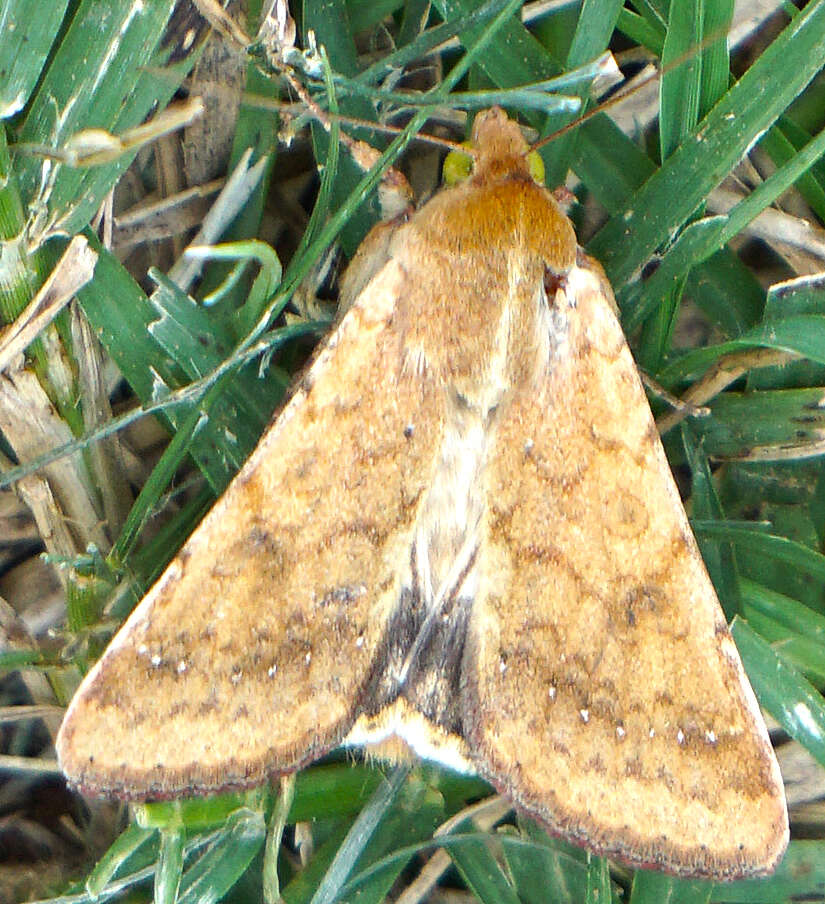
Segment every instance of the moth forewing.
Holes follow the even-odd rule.
[[[235,480],[125,624],[72,700],[56,744],[63,770],[81,790],[144,799],[252,785],[307,762],[340,743],[352,725],[367,682],[380,660],[388,616],[400,593],[399,557],[411,541],[416,507],[432,475],[439,432],[438,403],[428,382],[405,374],[400,367],[402,338],[392,316],[400,277],[398,266],[387,266],[348,313],[318,355],[298,389]],[[374,392],[391,379],[394,392]]]
[[[63,771],[82,789],[142,799],[253,784],[303,765],[340,742],[381,743],[394,738],[455,768],[474,768],[557,834],[635,865],[722,879],[761,874],[773,868],[788,840],[782,784],[767,734],[685,516],[601,268],[577,250],[573,228],[545,189],[532,180],[519,128],[496,108],[476,118],[474,175],[370,236],[349,284],[351,306],[245,467],[130,619],[76,694],[57,742]]]
[[[687,521],[628,348],[614,314],[600,269],[581,256],[555,293],[552,327],[561,337],[541,391],[520,391],[499,421],[495,450],[486,469],[487,529],[484,537],[498,569],[477,600],[469,632],[474,667],[467,669],[468,740],[482,771],[514,800],[559,833],[638,866],[657,866],[683,875],[727,878],[770,871],[786,848],[787,819],[781,778],[769,739]]]

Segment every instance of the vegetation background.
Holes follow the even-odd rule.
[[[825,277],[825,131],[825,0],[792,3],[721,0],[539,0],[525,4],[492,0],[309,0],[292,8],[302,49],[312,32],[327,56],[293,54],[295,74],[324,106],[358,118],[407,124],[412,110],[427,110],[428,130],[463,137],[466,109],[500,102],[543,135],[572,120],[545,82],[610,50],[630,77],[659,61],[665,72],[655,89],[588,120],[544,149],[549,183],[568,181],[579,201],[572,211],[582,243],[604,263],[616,291],[639,366],[668,390],[709,405],[709,414],[669,425],[664,441],[754,690],[774,726],[789,795],[794,840],[774,877],[725,885],[682,881],[609,863],[549,837],[528,820],[513,817],[484,783],[426,765],[389,771],[335,754],[277,788],[136,808],[83,800],[64,789],[51,746],[64,708],[82,674],[248,455],[296,370],[328,325],[326,250],[335,239],[348,257],[376,215],[374,171],[365,183],[333,136],[299,130],[288,149],[277,138],[295,98],[258,44],[245,49],[209,30],[191,3],[168,0],[0,0],[0,323],[0,717],[0,899],[210,901],[461,900],[492,902],[770,902],[825,899],[825,553]],[[197,243],[241,242],[203,261],[181,255],[197,229]],[[405,157],[416,185],[433,183],[430,151]],[[259,30],[260,1],[228,10],[249,35]],[[172,99],[185,128],[167,136],[163,111]],[[587,76],[566,90],[587,103],[592,91]],[[198,120],[184,98],[203,97],[206,114]],[[382,134],[357,133],[384,148]]]

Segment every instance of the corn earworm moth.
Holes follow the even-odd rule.
[[[602,270],[578,248],[571,224],[529,170],[526,144],[516,124],[496,108],[476,118],[474,172],[466,182],[440,192],[418,211],[377,227],[360,248],[346,288],[353,301],[244,468],[122,628],[72,700],[57,742],[65,775],[83,792],[141,800],[253,785],[301,767],[337,745],[403,743],[419,754],[483,776],[552,832],[634,866],[659,868],[681,876],[727,879],[768,873],[786,849],[788,826],[782,781],[764,724],[690,529]]]

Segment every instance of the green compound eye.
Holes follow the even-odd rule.
[[[445,184],[451,186],[463,181],[469,177],[472,171],[473,163],[473,159],[471,155],[458,151],[450,151],[445,158],[442,169],[442,177]],[[461,143],[463,147],[473,148],[472,143],[468,141]]]
[[[544,184],[545,172],[543,161],[539,153],[535,151],[531,151],[528,155],[528,165],[530,173],[533,178],[538,184]]]
[[[450,151],[445,158],[442,169],[442,177],[445,184],[449,186],[456,185],[469,177],[473,167],[473,159],[471,155],[458,151]],[[527,156],[528,166],[530,174],[537,183],[543,184],[545,173],[543,161],[538,152],[532,150]],[[463,147],[473,148],[472,142],[462,142]]]

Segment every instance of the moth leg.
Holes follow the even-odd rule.
[[[770,349],[756,349],[724,356],[717,361],[700,380],[691,386],[682,398],[682,402],[693,407],[702,406],[751,369],[784,364],[797,359],[797,355],[789,352]],[[680,409],[669,412],[657,420],[657,426],[662,436],[693,412]]]

